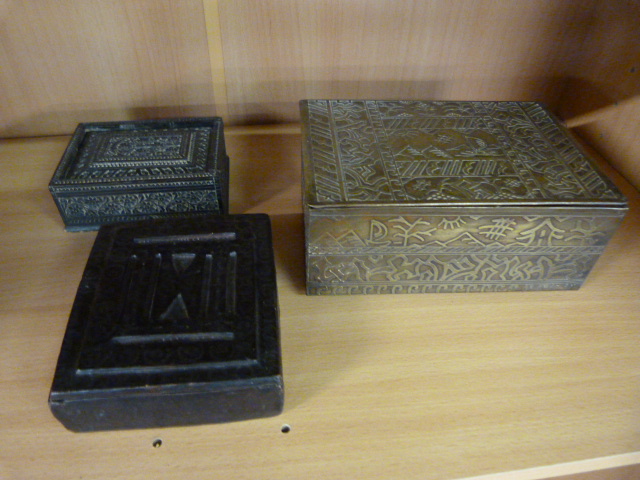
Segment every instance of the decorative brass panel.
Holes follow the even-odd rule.
[[[370,293],[564,289],[578,289],[604,249],[607,241],[617,227],[620,218],[611,214],[599,215],[584,211],[579,215],[557,211],[552,215],[533,214],[523,215],[512,211],[499,214],[457,215],[453,214],[369,215],[364,213],[349,215],[313,215],[308,225],[308,288],[314,293]]]

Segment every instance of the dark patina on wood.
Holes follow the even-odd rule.
[[[277,292],[269,218],[264,214],[154,220],[106,226],[99,231],[76,296],[63,342],[49,399],[52,412],[69,429],[77,431],[156,427],[223,422],[276,415],[282,411],[284,395],[280,355]]]

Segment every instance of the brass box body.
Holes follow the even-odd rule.
[[[625,198],[599,170],[562,125],[541,104],[533,102],[442,102],[406,101],[305,100],[300,103],[303,129],[303,198],[304,202],[307,294],[407,293],[579,289],[628,209]]]

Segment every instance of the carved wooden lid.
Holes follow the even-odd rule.
[[[53,394],[96,389],[133,388],[157,385],[251,379],[280,374],[277,292],[269,216],[262,214],[246,214],[156,220],[109,225],[100,230],[91,253],[73,306],[54,381]]]

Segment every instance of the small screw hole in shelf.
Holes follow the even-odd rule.
[[[291,431],[291,427],[287,424],[284,424],[281,428],[281,432],[285,434],[290,432]]]
[[[162,439],[158,438],[159,439],[155,439],[152,443],[152,446],[157,449],[158,447],[159,449],[162,445]]]

